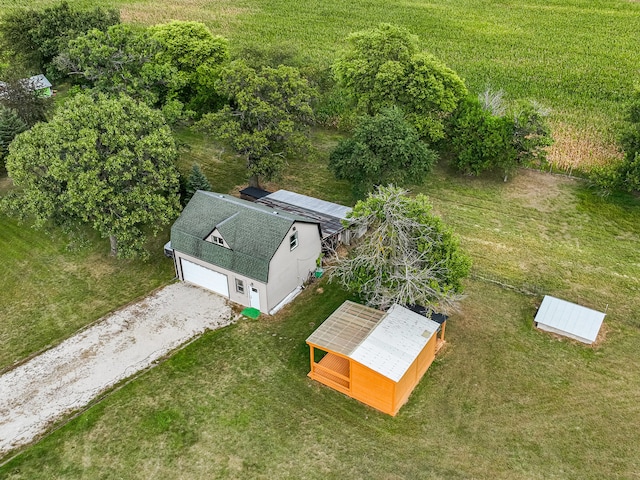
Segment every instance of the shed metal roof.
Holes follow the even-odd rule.
[[[348,214],[352,209],[348,207],[308,196],[285,190],[279,190],[275,192],[258,199],[256,203],[279,209],[311,219],[320,223],[322,232],[322,238],[326,239],[345,229],[341,221],[346,219]]]
[[[307,343],[344,355],[396,382],[399,381],[430,339],[439,330],[439,324],[400,305],[393,305],[387,313],[347,301],[337,310],[307,339]]]
[[[535,320],[538,328],[575,339],[584,343],[592,344],[596,339],[605,316],[605,314],[601,312],[547,295],[544,298],[536,315]]]

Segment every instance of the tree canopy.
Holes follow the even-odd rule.
[[[0,86],[0,105],[15,112],[28,127],[29,127],[41,121],[46,121],[53,105],[52,99],[43,96],[34,90],[34,86],[25,77],[19,69],[8,75],[4,80]]]
[[[220,111],[204,115],[197,128],[215,137],[225,141],[239,154],[244,157],[249,173],[251,186],[259,186],[259,178],[270,179],[277,175],[284,167],[287,156],[304,150],[309,146],[308,128],[313,118],[311,102],[315,92],[295,67],[281,66],[277,68],[267,67],[256,70],[248,66],[243,61],[235,61],[223,70],[217,89],[220,93],[228,98],[229,102]]]
[[[37,225],[42,226],[48,219],[58,223],[88,224],[104,238],[110,237],[112,254],[127,258],[142,253],[146,232],[155,233],[175,218],[179,211],[178,174],[174,164],[177,156],[174,140],[161,113],[124,95],[112,98],[100,94],[96,96],[78,95],[68,101],[48,123],[39,123],[30,130],[18,135],[11,144],[6,166],[8,173],[18,188],[17,193],[7,201],[8,208],[22,215],[35,218]]]
[[[110,26],[120,22],[119,12],[114,9],[103,9],[99,7],[89,10],[82,10],[73,8],[64,0],[63,2],[40,10],[28,9],[19,9],[7,12],[0,22],[0,42],[5,52],[14,63],[21,64],[26,68],[38,72],[42,72],[50,66],[52,61],[66,46],[69,40],[92,29],[105,30]]]
[[[354,130],[352,137],[341,141],[330,155],[329,166],[338,179],[346,179],[352,181],[355,193],[365,193],[372,190],[374,186],[382,184],[403,184],[412,183],[417,184],[423,181],[437,159],[437,154],[428,148],[420,139],[414,127],[404,120],[402,112],[397,108],[383,109],[373,117],[363,117]]]
[[[174,22],[146,28],[122,24],[112,26],[105,31],[92,30],[70,41],[65,52],[57,57],[56,62],[61,71],[84,78],[90,85],[100,91],[110,93],[124,93],[147,102],[150,106],[161,107],[177,102],[181,105],[191,102],[199,108],[206,111],[209,103],[219,102],[215,90],[211,88],[210,77],[216,78],[220,66],[228,60],[228,45],[225,39],[212,35],[205,25],[197,22]]]
[[[516,110],[510,112],[502,104],[502,94],[494,95],[486,92],[478,97],[468,97],[461,101],[451,120],[448,135],[453,158],[452,163],[460,172],[470,175],[477,175],[488,170],[499,170],[505,180],[520,166],[527,165],[539,166],[546,164],[546,149],[552,142],[545,112],[539,106],[530,103],[517,106]]]
[[[407,118],[415,127],[422,138],[430,142],[438,141],[444,137],[444,119],[455,110],[460,99],[467,94],[466,87],[458,75],[430,54],[418,50],[418,38],[402,28],[388,24],[382,24],[376,28],[351,34],[348,38],[349,48],[333,65],[333,70],[339,84],[354,100],[360,112],[372,115],[378,112],[383,108],[397,105],[403,110]]]
[[[471,263],[470,258],[460,250],[458,238],[433,212],[426,196],[409,197],[406,191],[397,187],[389,186],[380,188],[366,199],[357,203],[348,219],[357,228],[365,227],[368,231],[346,258],[340,259],[331,272],[331,277],[371,306],[385,309],[396,303],[405,305],[418,304],[434,309],[449,306],[463,292],[462,279],[469,274]]]

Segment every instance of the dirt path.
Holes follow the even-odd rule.
[[[232,311],[223,298],[207,291],[181,282],[166,287],[141,301],[105,317],[102,321],[68,339],[59,345],[10,371],[0,377],[0,457],[12,449],[31,442],[52,423],[70,412],[86,405],[101,392],[122,380],[147,367],[170,351],[208,329],[215,329],[231,323]]]

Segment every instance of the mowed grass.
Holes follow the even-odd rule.
[[[603,200],[572,179],[523,170],[510,184],[491,177],[472,179],[454,176],[440,167],[426,184],[411,189],[429,194],[435,208],[458,233],[474,261],[473,275],[466,284],[467,295],[447,326],[447,345],[396,418],[391,418],[308,379],[308,350],[303,340],[348,296],[332,284],[316,284],[276,317],[247,321],[202,337],[162,365],[142,376],[0,468],[0,475],[10,479],[29,478],[381,478],[625,479],[638,477],[640,459],[635,445],[640,444],[639,371],[636,358],[640,343],[640,265],[636,249],[640,233],[640,201],[630,195]],[[532,319],[543,292],[608,312],[598,345],[591,348],[534,330]],[[336,139],[332,132],[315,131],[315,143],[324,146],[309,158],[291,161],[283,177],[273,187],[289,187],[347,203],[354,201],[347,186],[330,178],[326,168],[326,154]],[[203,141],[197,158],[206,163],[208,149],[217,149]],[[218,177],[220,185],[240,185],[242,179]],[[217,160],[204,164],[205,171],[216,172]],[[222,155],[223,165],[235,159]]]
[[[0,275],[2,279],[0,293],[0,370],[29,355],[66,338],[82,327],[107,313],[144,295],[173,278],[172,262],[161,255],[162,239],[152,242],[154,261],[126,261],[110,258],[108,240],[91,237],[85,242],[72,239],[55,227],[36,231],[27,224],[21,224],[10,218],[0,214]]]

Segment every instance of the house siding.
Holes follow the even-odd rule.
[[[321,241],[317,224],[294,222],[270,262],[267,289],[269,301],[267,311],[272,309],[297,287],[303,285],[310,272],[314,271],[316,267],[316,261],[321,252]],[[298,245],[294,250],[290,250],[289,238],[294,232],[294,227],[298,233]]]

